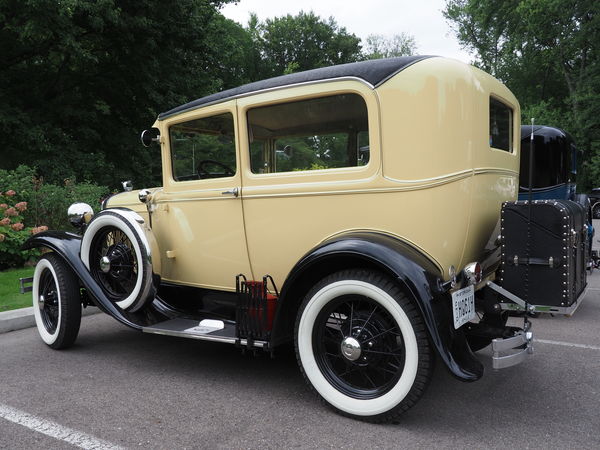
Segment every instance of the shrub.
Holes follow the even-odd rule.
[[[20,165],[17,169],[10,171],[0,169],[0,191],[14,190],[21,200],[27,202],[28,206],[23,215],[25,222],[36,226],[45,225],[52,229],[71,229],[67,216],[67,210],[70,204],[77,202],[84,202],[90,204],[95,211],[99,211],[101,199],[107,195],[109,191],[107,187],[88,182],[77,183],[75,179],[66,179],[62,185],[51,184],[45,183],[42,177],[38,177],[34,168]]]
[[[17,197],[17,193],[12,189],[2,193],[0,191],[0,271],[12,267],[20,267],[31,258],[39,256],[40,251],[36,249],[30,250],[21,250],[22,244],[33,234],[47,230],[47,226],[31,227],[25,227],[23,214],[27,211],[27,202],[21,200]]]
[[[6,170],[0,169],[0,270],[16,266],[21,266],[33,257],[39,256],[39,250],[22,251],[21,246],[32,234],[49,229],[62,230],[71,230],[72,227],[68,221],[67,212],[69,205],[75,202],[84,202],[90,204],[96,212],[100,209],[100,201],[108,192],[108,188],[89,182],[77,183],[71,179],[64,180],[63,185],[48,184],[44,182],[43,178],[37,176],[35,169],[25,166],[20,166],[14,170]]]

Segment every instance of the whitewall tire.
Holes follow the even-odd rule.
[[[81,302],[79,280],[63,259],[55,254],[50,253],[43,256],[36,266],[33,279],[32,296],[35,321],[40,336],[45,343],[51,347],[57,349],[67,348],[73,344],[79,332],[81,317]]]
[[[325,402],[343,414],[374,422],[392,421],[419,400],[431,377],[432,357],[423,321],[414,302],[405,295],[392,280],[376,272],[361,270],[349,270],[334,274],[324,279],[309,292],[299,310],[296,326],[295,343],[298,361],[306,379]]]
[[[81,245],[81,259],[105,294],[111,301],[124,310],[134,312],[143,308],[148,302],[152,301],[155,293],[152,281],[151,249],[144,231],[140,224],[144,222],[140,216],[130,210],[104,210],[93,218],[86,230]]]

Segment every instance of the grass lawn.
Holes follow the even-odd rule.
[[[20,294],[19,289],[19,278],[33,277],[34,267],[29,268],[15,269],[0,272],[0,312],[31,306],[31,293]]]

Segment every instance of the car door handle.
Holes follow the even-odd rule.
[[[239,191],[237,187],[236,187],[231,190],[226,191],[222,192],[222,195],[231,195],[235,197],[238,197],[239,193]]]

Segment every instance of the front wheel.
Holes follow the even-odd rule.
[[[81,302],[79,280],[63,259],[52,253],[44,255],[37,264],[34,272],[32,292],[34,316],[38,331],[43,341],[49,346],[55,349],[67,348],[73,344],[78,334],[81,320]]]
[[[118,210],[105,210],[95,216],[86,229],[81,246],[81,259],[108,299],[121,308],[130,312],[134,312],[140,310],[153,300],[155,291],[152,281],[152,272],[150,248],[143,230],[138,220],[143,220],[133,212]]]
[[[361,270],[350,270],[336,273],[325,278],[309,292],[300,308],[296,324],[295,342],[298,361],[305,378],[327,404],[345,415],[374,422],[387,422],[395,420],[420,399],[431,377],[433,358],[423,320],[414,302],[405,295],[392,280],[376,272]]]

